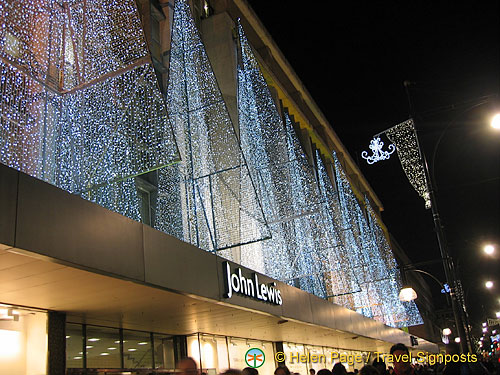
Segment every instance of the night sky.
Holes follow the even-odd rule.
[[[410,112],[403,81],[411,81],[410,94],[422,144],[435,177],[438,203],[450,250],[458,265],[466,296],[466,302],[477,334],[480,322],[500,310],[500,132],[489,127],[489,114],[493,113],[500,91],[500,34],[499,3],[495,1],[389,1],[380,2],[340,1],[306,1],[248,0],[251,5],[338,135],[384,205],[383,219],[388,228],[414,263],[440,258],[430,210],[425,210],[423,201],[411,187],[395,155],[390,160],[369,166],[360,156],[373,135],[407,119]],[[426,279],[434,294],[436,307],[445,307],[445,300],[434,280]],[[486,242],[497,243],[496,259],[484,255],[481,248]],[[420,266],[444,281],[442,265]],[[486,290],[484,283],[488,278],[495,282],[494,290]]]

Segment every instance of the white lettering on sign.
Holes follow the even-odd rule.
[[[259,284],[258,274],[254,273],[251,278],[244,277],[240,268],[238,268],[232,273],[229,262],[223,262],[223,268],[224,266],[226,292],[224,295],[225,298],[232,298],[233,293],[240,294],[256,299],[278,305],[282,305],[282,299],[280,290],[276,288],[276,283],[274,282],[267,284]]]

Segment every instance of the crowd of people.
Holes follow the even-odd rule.
[[[460,362],[453,362],[446,365],[441,363],[437,363],[431,366],[426,364],[413,364],[408,361],[402,360],[404,354],[409,354],[408,348],[403,344],[399,343],[392,346],[389,353],[394,356],[393,366],[387,366],[383,359],[379,357],[375,358],[372,363],[364,366],[359,370],[356,369],[352,372],[348,372],[343,363],[336,363],[331,370],[326,368],[316,371],[313,369],[309,369],[309,375],[500,375],[500,363],[478,361],[474,363]],[[196,375],[200,374],[197,368],[197,364],[193,359],[188,357],[180,361],[178,365],[180,375]],[[242,370],[234,369],[228,369],[220,375],[259,375],[258,369],[247,367]],[[278,366],[274,372],[274,375],[300,375],[292,372],[285,366]],[[452,344],[446,349],[452,353],[458,349]],[[269,374],[259,374],[262,375],[271,375]],[[207,375],[202,372],[201,375]]]

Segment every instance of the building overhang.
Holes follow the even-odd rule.
[[[283,305],[270,304],[240,295],[225,298],[224,259],[113,212],[13,169],[0,165],[0,281],[0,303],[4,303],[65,312],[69,321],[114,326],[175,334],[187,334],[199,332],[274,341],[285,341],[350,349],[385,351],[395,342],[410,344],[410,335],[399,329],[393,328],[293,287],[259,274],[259,280],[267,284],[275,282],[282,295]],[[437,345],[420,339],[418,350],[437,351]],[[245,274],[252,274],[253,270],[231,263],[232,268],[240,267]]]

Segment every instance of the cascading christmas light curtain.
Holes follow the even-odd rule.
[[[342,232],[349,250],[352,254],[351,264],[358,278],[361,290],[353,295],[352,304],[348,307],[370,317],[381,321],[391,326],[404,326],[421,324],[422,320],[414,302],[403,302],[399,300],[399,292],[401,284],[393,255],[384,233],[377,221],[375,214],[367,199],[365,199],[365,210],[363,210],[353,191],[340,163],[336,155],[334,153],[335,170],[341,218],[344,228]]]
[[[325,296],[326,292],[323,280],[315,269],[314,264],[319,264],[320,255],[312,235],[316,232],[320,234],[320,225],[309,218],[318,210],[319,200],[314,184],[314,176],[294,134],[292,136],[290,118],[284,122],[279,113],[246,39],[239,24],[240,53],[241,57],[238,72],[239,127],[241,144],[255,182],[257,192],[262,202],[264,213],[270,227],[272,239],[241,248],[241,263],[319,295]]]
[[[240,51],[240,62],[238,70],[238,101],[242,150],[246,153],[251,174],[255,177],[257,191],[263,203],[264,213],[270,225],[272,239],[242,247],[240,263],[319,296],[329,298],[335,302],[392,326],[403,326],[421,323],[421,318],[414,304],[404,305],[398,298],[399,287],[395,265],[390,249],[381,229],[373,218],[369,219],[355,196],[336,156],[334,168],[337,184],[334,188],[318,153],[317,155],[318,177],[317,181],[297,138],[290,119],[286,114],[282,120],[241,26],[238,25]]]
[[[238,102],[241,149],[199,34],[185,0],[175,1],[167,106],[158,87],[135,4],[132,0],[76,0],[60,3],[49,0],[0,0],[0,162],[77,194],[140,221],[139,201],[133,176],[159,168],[156,228],[209,251],[218,251],[223,256],[393,326],[417,324],[422,321],[414,303],[401,303],[397,297],[400,283],[387,239],[367,201],[361,206],[355,196],[336,156],[333,167],[335,176],[333,185],[319,154],[316,158],[317,170],[312,169],[294,130],[292,117],[280,115],[242,29],[238,24],[240,63],[238,69]],[[177,140],[178,150],[172,132],[172,127]]]
[[[167,105],[182,160],[177,166],[159,170],[157,223],[156,228],[209,251],[216,251],[258,241],[269,237],[269,231],[231,120],[188,5],[185,0],[175,0],[170,57],[170,67],[167,94]]]
[[[93,0],[58,2],[50,0],[33,1],[29,0],[0,0],[0,67],[1,75],[0,162],[92,200],[135,219],[139,219],[138,199],[132,177],[177,161],[178,154],[172,132],[167,123],[166,106],[158,86],[134,1]]]

